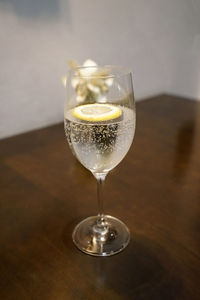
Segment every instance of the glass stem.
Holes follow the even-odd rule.
[[[103,226],[104,228],[105,224],[104,212],[103,205],[103,188],[105,180],[107,174],[105,173],[96,173],[94,175],[97,180],[97,191],[98,209],[98,214],[97,225],[101,227]]]

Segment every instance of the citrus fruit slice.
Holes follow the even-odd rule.
[[[100,121],[105,121],[117,118],[121,115],[121,109],[117,106],[110,104],[102,104],[94,103],[96,104],[91,104],[81,105],[74,108],[72,112],[73,116],[77,118],[82,120],[95,122]]]

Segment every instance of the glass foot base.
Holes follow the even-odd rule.
[[[110,256],[115,254],[123,250],[128,244],[130,239],[130,235],[129,230],[123,222],[116,218],[108,215],[104,215],[104,227],[99,232],[97,224],[98,218],[99,217],[95,216],[89,217],[80,222],[75,228],[72,235],[73,241],[78,248],[82,251],[90,255],[97,256]]]

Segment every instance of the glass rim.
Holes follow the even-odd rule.
[[[129,68],[118,65],[97,65],[95,66],[79,66],[72,69],[68,71],[69,74],[73,74],[73,77],[82,78],[94,78],[92,77],[101,78],[119,78],[125,76],[132,76],[132,72]],[[95,75],[95,73],[86,75],[82,74],[80,75],[76,74],[76,71],[81,70],[85,70],[88,69],[95,69],[99,70],[108,69],[113,70],[118,72],[118,74],[99,75]]]

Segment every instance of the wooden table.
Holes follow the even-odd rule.
[[[90,257],[76,249],[70,237],[75,224],[87,216],[96,214],[96,183],[91,174],[76,161],[66,143],[62,124],[6,139],[0,141],[0,299],[28,300],[33,299],[63,300],[68,299],[130,299],[171,300],[176,299],[187,300],[200,299],[200,103],[166,95],[137,103],[137,129],[134,143],[126,158],[107,178],[105,189],[105,208],[106,212],[123,220],[131,230],[131,243],[122,253],[106,258]]]

